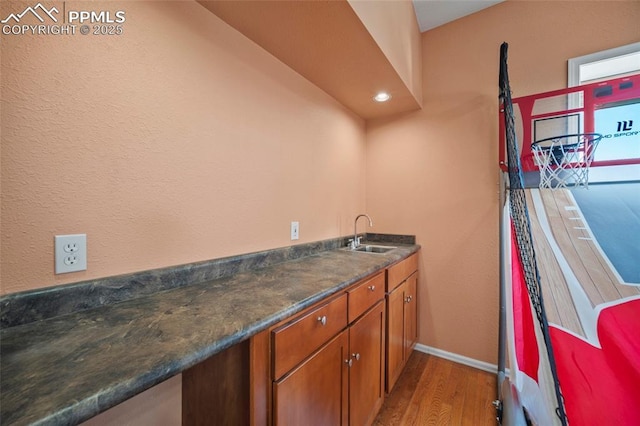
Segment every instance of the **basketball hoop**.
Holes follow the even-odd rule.
[[[557,189],[562,188],[567,188],[568,185],[576,187],[580,186],[588,188],[588,173],[598,142],[602,139],[602,134],[592,133],[572,134],[542,139],[531,144],[531,148],[535,158],[535,162],[540,172],[540,179],[539,188]]]

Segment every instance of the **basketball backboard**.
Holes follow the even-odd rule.
[[[538,171],[531,145],[540,140],[572,134],[599,133],[602,137],[591,167],[633,164],[640,164],[640,74],[596,83],[516,98],[512,99],[514,114],[516,135],[519,147],[522,171],[527,172]],[[500,167],[506,171],[505,136],[501,130],[499,153]],[[504,128],[504,112],[501,105],[500,114],[500,129]]]

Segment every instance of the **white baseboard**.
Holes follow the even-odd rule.
[[[491,373],[497,374],[498,369],[497,365],[492,364],[464,356],[428,346],[419,343],[415,345],[415,350],[432,355],[465,365]]]

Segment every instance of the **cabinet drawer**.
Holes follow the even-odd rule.
[[[384,271],[375,276],[348,290],[348,322],[351,323],[365,312],[378,301],[384,298],[384,288],[385,280]]]
[[[272,331],[273,347],[273,364],[274,380],[278,379],[314,352],[319,347],[341,331],[347,326],[347,293],[277,328]]]
[[[414,272],[418,269],[418,254],[414,253],[413,255],[387,269],[387,292],[391,292]]]

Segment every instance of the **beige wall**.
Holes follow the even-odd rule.
[[[195,2],[104,2],[102,9],[126,11],[123,36],[2,36],[2,259],[1,294],[290,245],[289,228],[292,219],[300,222],[300,243],[346,235],[352,231],[353,217],[364,210],[365,128],[362,120]],[[53,271],[53,236],[74,233],[88,233],[88,271],[54,276]],[[2,2],[1,16],[23,9],[25,4]],[[91,3],[93,10],[101,9],[100,3]],[[76,4],[67,0],[67,11]]]
[[[110,10],[126,10],[125,34],[111,37],[85,36],[2,36],[1,51],[2,128],[1,165],[1,265],[0,290],[2,294],[289,245],[289,222],[300,221],[300,243],[350,234],[354,216],[364,210],[365,123],[312,84],[236,32],[195,2],[161,2],[102,3]],[[181,375],[176,377],[93,419],[92,424],[180,424]],[[88,271],[57,276],[53,274],[53,235],[71,233],[88,233]],[[25,4],[1,2],[0,16],[25,8]],[[75,4],[67,0],[68,11]]]
[[[638,41],[640,37],[640,3],[636,1],[610,2],[563,1],[508,1],[423,34],[423,110],[391,119],[367,122],[367,211],[375,218],[377,227],[383,232],[414,233],[423,248],[421,262],[419,343],[494,364],[497,356],[498,272],[498,232],[497,87],[500,43],[509,42],[509,71],[514,97],[565,87],[568,58]]]

